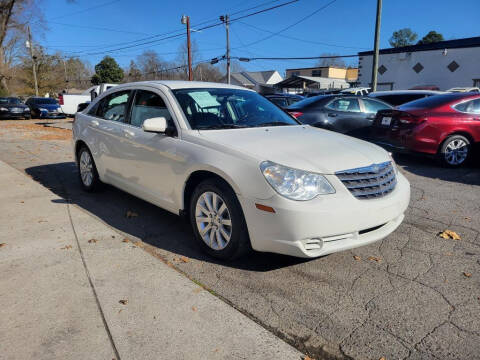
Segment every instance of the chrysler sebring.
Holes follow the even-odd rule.
[[[108,183],[171,212],[188,217],[195,237],[208,254],[219,258],[231,259],[244,254],[251,249],[303,257],[315,257],[368,244],[386,237],[401,224],[410,199],[410,185],[387,152],[378,146],[337,133],[301,124],[256,92],[240,87],[215,83],[172,81],[149,81],[120,85],[101,95],[75,117],[73,128],[74,150],[81,185],[88,192],[97,190],[104,183]]]

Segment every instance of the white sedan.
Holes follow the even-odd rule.
[[[387,152],[375,145],[333,132],[301,124],[256,92],[240,87],[216,83],[172,81],[149,81],[121,85],[108,91],[95,100],[82,112],[76,114],[73,128],[74,150],[82,186],[87,191],[95,191],[105,182],[176,214],[188,216],[196,239],[210,255],[224,259],[231,259],[244,254],[252,248],[257,251],[281,253],[301,257],[315,257],[368,244],[386,237],[401,224],[410,198],[410,185]]]

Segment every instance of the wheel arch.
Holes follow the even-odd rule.
[[[74,153],[76,162],[78,163],[78,154],[81,148],[84,146],[91,152],[91,151],[88,146],[87,143],[80,139],[78,139],[75,144],[75,148]]]
[[[198,184],[205,180],[210,178],[217,179],[221,181],[231,188],[235,194],[239,194],[239,190],[235,183],[225,174],[217,169],[212,169],[197,169],[191,172],[184,183],[183,187],[181,205],[180,213],[186,214],[188,212],[190,200],[194,190]]]
[[[470,142],[472,146],[473,145],[476,143],[475,139],[472,134],[465,130],[456,130],[451,132],[450,132],[444,136],[442,140],[440,142],[437,148],[437,153],[440,152],[441,149],[446,140],[452,136],[458,135],[466,137]]]

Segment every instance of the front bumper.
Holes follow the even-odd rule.
[[[52,112],[41,111],[39,115],[39,118],[45,118],[58,119],[62,119],[66,117],[64,113]]]
[[[244,213],[253,249],[258,251],[279,253],[294,256],[308,258],[320,256],[369,244],[384,238],[394,231],[401,223],[410,199],[410,186],[407,179],[398,172],[396,189],[382,198],[360,200],[354,197],[335,176],[331,175],[326,177],[337,190],[336,194],[320,196],[310,201],[292,201],[277,195],[267,200],[259,200],[239,197]],[[275,208],[275,213],[271,213],[260,210],[255,207],[255,202]]]
[[[0,119],[18,119],[29,118],[30,116],[30,111],[25,111],[23,112],[0,112]]]

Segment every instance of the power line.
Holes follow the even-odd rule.
[[[135,40],[102,46],[97,47],[100,48],[108,48],[118,46],[128,45],[153,39],[164,36],[175,34],[176,37],[185,36],[183,27],[178,29],[164,33],[158,34],[143,38]],[[215,21],[213,25],[199,29],[194,29],[198,31],[206,29],[212,27],[221,25],[223,23],[218,23],[218,18],[205,21],[192,25],[193,28]],[[252,10],[265,5],[280,1],[280,0],[273,0],[245,9],[232,13],[237,14],[247,11]],[[87,50],[81,50],[79,51],[69,52],[72,54],[77,54],[84,53],[87,55],[92,55],[94,54],[84,52]],[[151,43],[163,41],[163,39],[157,39],[154,41],[150,41],[146,43],[139,44],[138,46]],[[104,52],[99,52],[94,55],[102,54]],[[113,48],[112,51],[116,51]],[[286,5],[291,2],[284,4]],[[296,0],[294,1],[300,1]]]
[[[65,18],[71,16],[79,14],[90,11],[91,10],[98,9],[98,8],[107,6],[120,1],[121,0],[114,0],[104,3],[100,4],[87,8],[74,12],[50,18],[50,20],[55,19]],[[39,22],[41,20],[38,20],[33,23]]]
[[[77,25],[69,23],[63,23],[59,22],[49,21],[49,24],[53,24],[71,27],[74,27],[88,29],[113,32],[131,34],[136,34],[147,35],[144,33],[127,31],[115,29],[99,27],[91,26]]]
[[[269,39],[295,26],[313,16],[319,12],[323,10],[337,1],[338,0],[333,0],[328,3],[324,5],[308,15],[304,17],[292,24],[284,28],[279,31],[275,32],[268,36],[248,44],[247,45],[234,48],[234,49],[239,48],[251,46],[259,43]]]
[[[186,36],[183,30],[181,33],[175,34],[161,38],[161,39],[152,40],[117,48],[96,52],[85,53],[86,50],[75,52],[71,52],[71,54],[78,53],[84,53],[83,55],[96,55],[109,53],[117,51],[155,43],[169,39]],[[264,9],[251,13],[230,20],[234,21],[252,16],[269,11],[291,4],[300,1],[298,0],[290,0],[290,1],[283,3]],[[216,23],[204,26],[194,30],[200,31],[204,30],[218,26],[223,25],[223,22],[216,22]],[[178,31],[172,31],[169,33],[165,33],[165,35],[170,34],[177,32]],[[148,39],[156,36],[149,37],[144,39]]]
[[[358,54],[353,54],[349,55],[340,55],[324,56],[320,56],[298,57],[231,57],[241,61],[245,61],[245,62],[257,60],[311,60],[326,59],[345,58],[349,58],[358,57]]]
[[[357,47],[351,46],[345,46],[334,44],[316,41],[308,40],[291,36],[283,34],[277,33],[264,29],[258,27],[241,21],[237,22],[241,24],[257,30],[263,32],[269,33],[275,35],[273,36],[277,36],[285,38],[303,42],[313,44],[328,46],[340,48],[351,49],[367,50],[368,48]]]

